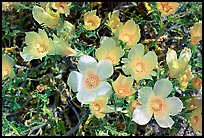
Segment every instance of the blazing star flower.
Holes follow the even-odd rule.
[[[15,73],[13,69],[14,63],[13,59],[7,55],[2,55],[2,80],[5,80],[7,78],[14,78],[15,77]]]
[[[49,50],[50,52],[52,48],[52,40],[48,38],[48,37],[45,31],[40,29],[39,29],[38,33],[34,32],[28,32],[26,33],[25,42],[27,45],[27,46],[23,48],[23,52],[20,52],[21,57],[26,61],[31,61],[33,59],[39,59],[43,60],[41,59],[48,54],[49,54]]]
[[[119,76],[112,84],[114,90],[116,95],[119,99],[122,98],[129,96],[136,92],[132,87],[134,79],[131,77],[126,77],[120,74]]]
[[[153,70],[157,65],[158,64],[157,61],[158,61],[157,56],[154,51],[151,51],[147,53],[144,55],[144,45],[142,44],[138,44],[134,46],[133,46],[130,51],[128,55],[128,58],[124,58],[123,57],[122,62],[125,63],[122,67],[122,69],[126,75],[130,75],[138,82],[139,80],[146,79],[151,79],[151,77],[150,75],[154,73]]]
[[[182,101],[178,98],[176,97],[172,97],[166,98],[171,92],[173,87],[171,82],[167,79],[159,79],[155,84],[154,89],[153,91],[151,87],[145,87],[141,88],[138,92],[138,100],[142,105],[136,108],[133,113],[132,120],[139,124],[140,125],[144,125],[148,123],[153,115],[154,115],[154,118],[160,127],[165,128],[169,127],[170,129],[174,123],[175,122],[171,119],[170,115],[173,116],[177,115],[183,109],[183,105]]]
[[[193,96],[195,97],[192,97],[185,101],[185,105],[186,109],[190,110],[195,109],[201,107],[202,107],[202,98],[197,97]]]
[[[108,27],[110,27],[111,30],[114,34],[116,30],[119,25],[120,21],[119,16],[119,10],[115,10],[111,13],[113,14],[109,13],[108,16],[109,19],[107,23]]]
[[[124,42],[128,43],[126,45],[127,48],[131,48],[133,45],[137,44],[137,43],[140,39],[141,36],[140,31],[139,25],[135,23],[133,19],[130,20],[129,20],[123,25],[119,25],[118,30],[118,38]]]
[[[195,110],[191,112],[189,122],[190,126],[192,127],[195,132],[201,132],[202,134],[202,108],[199,108],[195,109]]]
[[[191,40],[191,44],[196,45],[194,44],[198,44],[201,39],[202,41],[202,21],[198,21],[200,22],[196,22],[190,29]]]
[[[162,17],[167,16],[171,14],[174,14],[177,10],[179,6],[179,3],[175,2],[157,2],[157,8],[161,13],[161,15]]]
[[[98,96],[97,96],[95,100],[90,103],[89,106],[90,109],[92,114],[94,114],[97,118],[101,118],[105,117],[105,113],[109,113],[114,111],[115,110],[107,105],[108,101],[108,98],[104,95],[100,95]]]
[[[79,60],[77,67],[80,72],[74,71],[72,71],[69,75],[68,80],[67,82],[69,86],[74,92],[78,92],[77,95],[77,99],[83,104],[88,104],[93,101],[95,100],[98,95],[102,95],[111,96],[109,95],[112,90],[112,89],[111,85],[107,82],[106,83],[106,79],[110,77],[113,73],[113,68],[112,63],[108,60],[102,60],[97,63],[97,61],[92,57],[87,55],[83,55]]]
[[[87,12],[84,14],[84,28],[87,30],[94,30],[98,28],[100,26],[101,22],[101,17],[100,19],[97,15],[96,17],[96,10],[92,10]]]
[[[191,55],[191,51],[190,49],[185,47],[181,52],[178,60],[177,58],[177,54],[175,50],[168,48],[167,57],[166,55],[166,60],[169,70],[169,77],[174,78],[178,78],[182,75],[183,75],[188,66],[188,63],[190,59],[192,54]]]
[[[114,65],[118,64],[118,63],[120,59],[124,54],[124,52],[122,48],[120,47],[116,47],[116,43],[115,43],[114,39],[108,37],[104,37],[100,43],[100,46],[97,50],[96,48],[96,57],[98,60],[102,60],[106,59],[111,61]]]
[[[61,38],[59,38],[55,35],[53,35],[54,41],[53,39],[52,48],[49,52],[49,55],[55,55],[68,56],[72,56],[76,54],[76,51],[70,47],[70,46],[66,41]]]
[[[51,28],[53,28],[59,25],[60,21],[60,17],[59,13],[51,11],[49,8],[49,2],[46,7],[46,9],[43,8],[38,6],[34,6],[32,12],[32,14],[35,20],[40,24],[44,23],[47,26]]]
[[[199,89],[202,87],[202,81],[197,75],[195,76],[194,76],[192,80],[192,85],[193,83],[194,88]]]
[[[189,80],[191,79],[192,74],[191,70],[191,66],[189,66],[186,70],[184,74],[177,79],[180,85],[180,89],[183,91],[185,91],[186,87],[187,88]]]
[[[56,10],[60,13],[64,14],[68,13],[68,15],[70,11],[70,7],[72,3],[70,2],[52,2],[51,4],[52,8]]]

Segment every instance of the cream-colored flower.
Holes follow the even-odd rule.
[[[168,48],[167,57],[166,55],[166,60],[169,70],[168,75],[170,76],[168,77],[174,78],[178,78],[182,75],[183,75],[188,66],[188,63],[190,59],[192,54],[191,53],[191,49],[185,47],[181,52],[179,58],[180,59],[177,59],[177,55],[176,51],[170,48]]]
[[[13,68],[14,64],[14,62],[12,58],[7,55],[2,55],[2,80],[5,80],[7,78],[14,78],[15,77],[15,73]]]
[[[200,22],[196,22],[190,29],[191,40],[191,44],[193,44],[194,45],[200,43],[198,42],[202,40],[202,21],[198,21]]]
[[[117,47],[115,42],[114,39],[108,37],[104,37],[100,43],[100,47],[97,49],[96,50],[96,57],[98,60],[102,60],[106,59],[111,61],[114,65],[118,64],[118,63],[120,59],[124,54],[124,52],[122,48],[121,47]]]
[[[202,87],[202,81],[197,75],[195,76],[194,76],[192,80],[192,85],[193,83],[194,88],[199,89]]]
[[[126,77],[120,74],[118,78],[112,83],[113,88],[117,97],[119,98],[123,98],[131,95],[136,92],[132,87],[134,79],[131,77]]]
[[[191,66],[190,66],[185,70],[184,74],[177,79],[179,83],[180,87],[181,90],[184,91],[185,91],[186,87],[187,88],[189,80],[191,79],[192,74],[191,70]]]
[[[109,21],[108,19],[107,23],[108,27],[110,27],[111,30],[114,34],[116,30],[119,25],[120,21],[119,16],[119,10],[114,10],[111,15],[111,13],[108,14]]]
[[[174,122],[170,116],[174,116],[181,112],[183,108],[183,104],[181,100],[179,98],[175,97],[171,97],[167,98],[167,96],[171,93],[173,86],[171,82],[167,79],[159,79],[155,84],[154,89],[153,91],[151,87],[145,87],[141,88],[138,92],[138,100],[142,105],[136,108],[133,113],[132,120],[139,124],[140,125],[144,125],[148,123],[154,114],[154,118],[160,127],[165,128],[171,128],[174,123]]]
[[[161,13],[161,15],[162,17],[167,16],[171,14],[174,14],[177,10],[179,6],[179,3],[177,2],[157,2],[157,8]]]
[[[105,113],[109,113],[114,111],[115,110],[107,105],[108,101],[108,98],[104,95],[100,95],[98,96],[97,96],[95,100],[90,103],[89,106],[90,109],[92,114],[94,114],[97,118],[101,118],[105,117]]]
[[[34,6],[32,12],[32,14],[35,20],[40,24],[44,23],[47,26],[51,28],[53,28],[59,25],[60,21],[60,17],[59,13],[51,11],[51,9],[49,7],[49,2],[46,7],[46,9],[43,8],[38,6]]]
[[[90,56],[86,55],[85,55],[81,57],[80,58],[77,67],[80,72],[74,71],[72,71],[69,75],[68,80],[67,82],[69,86],[74,92],[78,92],[77,95],[77,99],[83,104],[88,104],[93,101],[95,100],[98,95],[105,95],[109,97],[111,95],[109,95],[112,90],[112,89],[111,85],[107,82],[106,83],[106,79],[110,77],[113,73],[113,67],[112,63],[108,60],[102,60],[97,63],[96,59]]]
[[[67,13],[68,15],[70,11],[70,7],[72,3],[70,2],[52,2],[51,4],[52,8],[58,11],[59,13],[66,14]]]
[[[157,56],[154,51],[151,51],[147,53],[144,55],[144,45],[142,44],[138,44],[134,46],[133,46],[130,51],[128,55],[128,58],[124,58],[123,57],[122,62],[125,63],[122,67],[122,69],[126,75],[130,75],[138,82],[139,80],[146,79],[151,79],[151,76],[149,76],[153,73],[153,69],[157,66],[158,62]]]
[[[135,23],[133,19],[130,20],[129,20],[123,25],[119,25],[118,30],[118,38],[124,42],[128,43],[126,45],[127,48],[131,48],[133,45],[137,44],[140,39],[141,36],[140,31],[139,25]]]
[[[195,110],[191,112],[189,122],[190,126],[192,127],[195,132],[201,132],[202,134],[202,108],[199,108],[195,109]]]
[[[55,35],[53,35],[54,41],[53,39],[52,48],[49,52],[49,55],[55,55],[68,56],[72,56],[76,54],[76,51],[75,50],[71,48],[70,44],[69,44],[64,40],[61,38],[59,38]]]
[[[92,10],[87,12],[84,14],[84,28],[87,30],[95,30],[96,29],[100,26],[101,22],[101,18],[99,18],[96,14],[96,10]]]
[[[39,29],[38,33],[34,32],[28,32],[26,33],[25,42],[27,45],[27,46],[23,48],[23,52],[20,52],[21,57],[26,61],[31,61],[33,59],[41,59],[45,56],[51,51],[52,47],[52,40],[48,38],[48,37],[45,31],[40,29]]]

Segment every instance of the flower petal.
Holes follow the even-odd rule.
[[[135,34],[137,28],[136,24],[133,19],[131,19],[127,21],[124,25],[122,29],[122,32],[125,33],[131,34]]]
[[[111,88],[110,84],[106,82],[102,82],[99,87],[93,90],[84,89],[80,90],[77,94],[77,97],[78,101],[79,101],[83,104],[88,104],[93,101],[95,100],[98,95],[108,95],[111,89]]]
[[[92,69],[96,70],[97,66],[97,62],[96,59],[90,56],[86,55],[85,55],[81,57],[80,58],[78,62],[78,65],[77,66],[79,71],[83,74],[85,74],[87,70],[88,69]]]
[[[33,49],[27,46],[23,48],[23,52],[20,52],[21,57],[25,60],[23,61],[32,61],[30,60],[38,58],[35,53],[35,55],[32,53],[34,52]]]
[[[183,103],[182,102],[179,98],[175,97],[168,97],[170,98],[166,98],[165,101],[166,102],[168,106],[166,107],[168,107],[167,110],[168,114],[173,116],[178,114],[178,113],[182,111],[183,107]]]
[[[132,60],[137,59],[135,58],[142,57],[144,54],[144,45],[142,44],[136,44],[136,45],[132,47],[128,55],[128,58]]]
[[[174,122],[170,116],[166,114],[158,115],[154,114],[154,117],[159,126],[163,128],[169,128],[167,127],[171,128],[174,123]]]
[[[171,93],[173,86],[171,82],[172,81],[170,81],[167,79],[161,79],[156,82],[154,87],[155,95],[160,97],[165,98]]]
[[[146,105],[147,105],[152,98],[155,97],[154,91],[153,91],[151,87],[145,87],[141,88],[138,92],[138,99],[139,103]]]
[[[146,107],[142,106],[140,106],[136,108],[133,112],[132,120],[140,125],[144,125],[148,123],[150,120],[153,114],[154,113],[149,112]]]
[[[69,75],[67,82],[67,83],[71,88],[74,92],[81,91],[83,87],[83,81],[82,83],[83,79],[83,75],[81,73],[74,71],[72,71]]]
[[[111,61],[107,60],[103,60],[99,61],[99,62],[97,66],[97,73],[100,77],[101,81],[102,80],[109,78],[113,73],[113,66]]]
[[[143,59],[146,61],[144,61],[146,64],[145,69],[149,71],[153,69],[157,66],[158,60],[157,56],[154,51],[151,51],[149,52],[143,56]]]

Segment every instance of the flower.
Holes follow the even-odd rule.
[[[126,75],[132,74],[131,75],[137,82],[142,79],[151,79],[151,76],[149,75],[153,74],[153,72],[152,70],[156,67],[158,63],[156,62],[158,61],[157,56],[154,51],[151,51],[147,53],[144,55],[144,45],[142,44],[137,44],[131,48],[129,54],[128,53],[128,58],[124,58],[123,57],[122,62],[125,63],[122,67],[122,69]]]
[[[53,35],[54,40],[53,41],[52,45],[52,49],[50,50],[49,55],[55,55],[68,56],[72,56],[76,54],[76,51],[70,47],[70,46],[66,41],[61,38],[59,38],[55,35]]]
[[[153,115],[154,115],[154,118],[160,127],[165,128],[169,127],[170,129],[174,123],[175,122],[171,119],[170,115],[173,116],[177,115],[183,109],[183,105],[182,101],[178,98],[176,97],[172,97],[166,98],[171,92],[173,87],[172,83],[167,79],[159,79],[155,84],[154,89],[153,91],[151,87],[145,87],[141,88],[138,92],[138,100],[142,105],[136,108],[133,113],[132,120],[139,124],[140,125],[144,125],[148,123]]]
[[[174,14],[177,10],[179,6],[179,3],[177,2],[157,2],[157,8],[161,13],[161,15],[162,17],[167,16],[171,14]]]
[[[141,106],[141,105],[138,100],[134,100],[130,103],[129,108],[129,109],[132,113],[137,107]]]
[[[94,30],[98,28],[100,26],[101,22],[101,17],[100,19],[97,15],[96,17],[96,10],[92,10],[87,12],[84,14],[84,28],[87,30]]]
[[[64,14],[67,13],[69,14],[70,11],[69,10],[72,3],[70,2],[52,2],[51,4],[52,8],[56,10],[60,13]]]
[[[15,77],[15,73],[13,68],[14,64],[14,60],[10,57],[7,55],[2,55],[2,80],[5,80],[7,78],[14,78]]]
[[[44,23],[47,26],[51,28],[53,28],[59,25],[60,21],[60,18],[59,13],[51,11],[49,8],[49,2],[46,7],[46,9],[43,8],[38,6],[34,6],[32,12],[32,14],[35,20],[40,24]]]
[[[185,101],[185,105],[186,109],[190,110],[195,109],[199,107],[202,107],[202,98],[200,98],[193,96],[195,97],[192,97]]]
[[[27,45],[27,46],[23,48],[23,52],[20,52],[21,57],[26,61],[30,61],[34,59],[41,59],[48,54],[49,54],[49,50],[50,52],[52,48],[52,43],[51,39],[49,39],[45,31],[40,29],[39,29],[38,33],[34,32],[26,32],[25,42]]]
[[[114,34],[116,30],[119,25],[120,21],[119,16],[119,10],[115,10],[111,13],[113,14],[109,13],[108,16],[109,19],[107,23],[108,27],[110,27],[111,30]]]
[[[114,90],[116,95],[119,99],[122,98],[129,96],[136,92],[132,87],[132,86],[134,79],[130,77],[126,77],[120,74],[119,76],[112,84]]]
[[[116,43],[115,43],[114,39],[108,37],[104,37],[100,43],[100,47],[97,49],[96,50],[96,57],[98,60],[102,60],[106,59],[111,61],[113,65],[114,63],[115,65],[118,64],[118,63],[120,59],[124,54],[124,52],[122,48],[120,47],[116,47]]]
[[[198,44],[201,39],[202,41],[202,21],[198,21],[200,22],[196,22],[190,29],[191,40],[191,44],[196,45],[194,44]]]
[[[73,37],[75,26],[69,22],[68,21],[64,21],[64,22],[63,26],[58,29],[57,31],[57,35],[62,38],[66,41],[68,41],[73,38]]]
[[[191,126],[195,132],[199,132],[198,131],[202,133],[202,108],[199,108],[195,109],[195,110],[191,112],[189,120],[190,127]]]
[[[123,25],[119,25],[118,30],[118,38],[124,42],[128,43],[126,45],[127,48],[131,48],[133,45],[137,44],[137,43],[140,39],[141,36],[140,31],[139,25],[135,23],[133,19],[130,20],[129,20]]]
[[[168,48],[167,57],[166,55],[166,60],[169,70],[168,75],[170,76],[168,77],[174,78],[178,78],[182,75],[183,75],[188,66],[188,63],[190,59],[192,54],[191,53],[191,49],[185,47],[181,52],[179,58],[180,59],[177,59],[177,55],[176,51],[170,48]]]
[[[114,111],[114,109],[108,106],[107,107],[108,99],[105,95],[100,95],[98,96],[97,96],[95,100],[90,103],[89,106],[90,109],[92,114],[94,114],[97,118],[101,118],[105,117],[105,113],[109,113]]]
[[[202,81],[197,75],[195,76],[194,76],[192,80],[192,85],[193,83],[194,88],[199,89],[202,87]]]
[[[187,89],[188,83],[188,82],[191,78],[192,74],[191,70],[191,66],[190,66],[185,70],[184,74],[177,79],[180,85],[180,89],[183,91],[185,91],[186,87]]]
[[[74,71],[72,71],[69,75],[68,80],[67,82],[70,88],[75,92],[77,92],[78,90],[77,97],[78,101],[79,101],[83,104],[88,104],[93,101],[95,100],[98,95],[104,95],[111,96],[109,95],[112,90],[112,89],[111,85],[107,82],[106,83],[106,79],[110,77],[113,73],[113,68],[112,63],[108,60],[102,60],[97,63],[97,61],[92,57],[87,55],[83,55],[85,56],[80,57],[77,67],[79,71],[80,72]]]
[[[19,6],[20,4],[20,2],[2,2],[2,11],[4,11],[8,9],[9,7],[13,6],[16,7],[14,6]]]

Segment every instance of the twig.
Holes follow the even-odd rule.
[[[33,131],[42,127],[48,123],[42,123],[41,125],[37,126],[31,128],[31,130],[27,136],[30,136]]]

